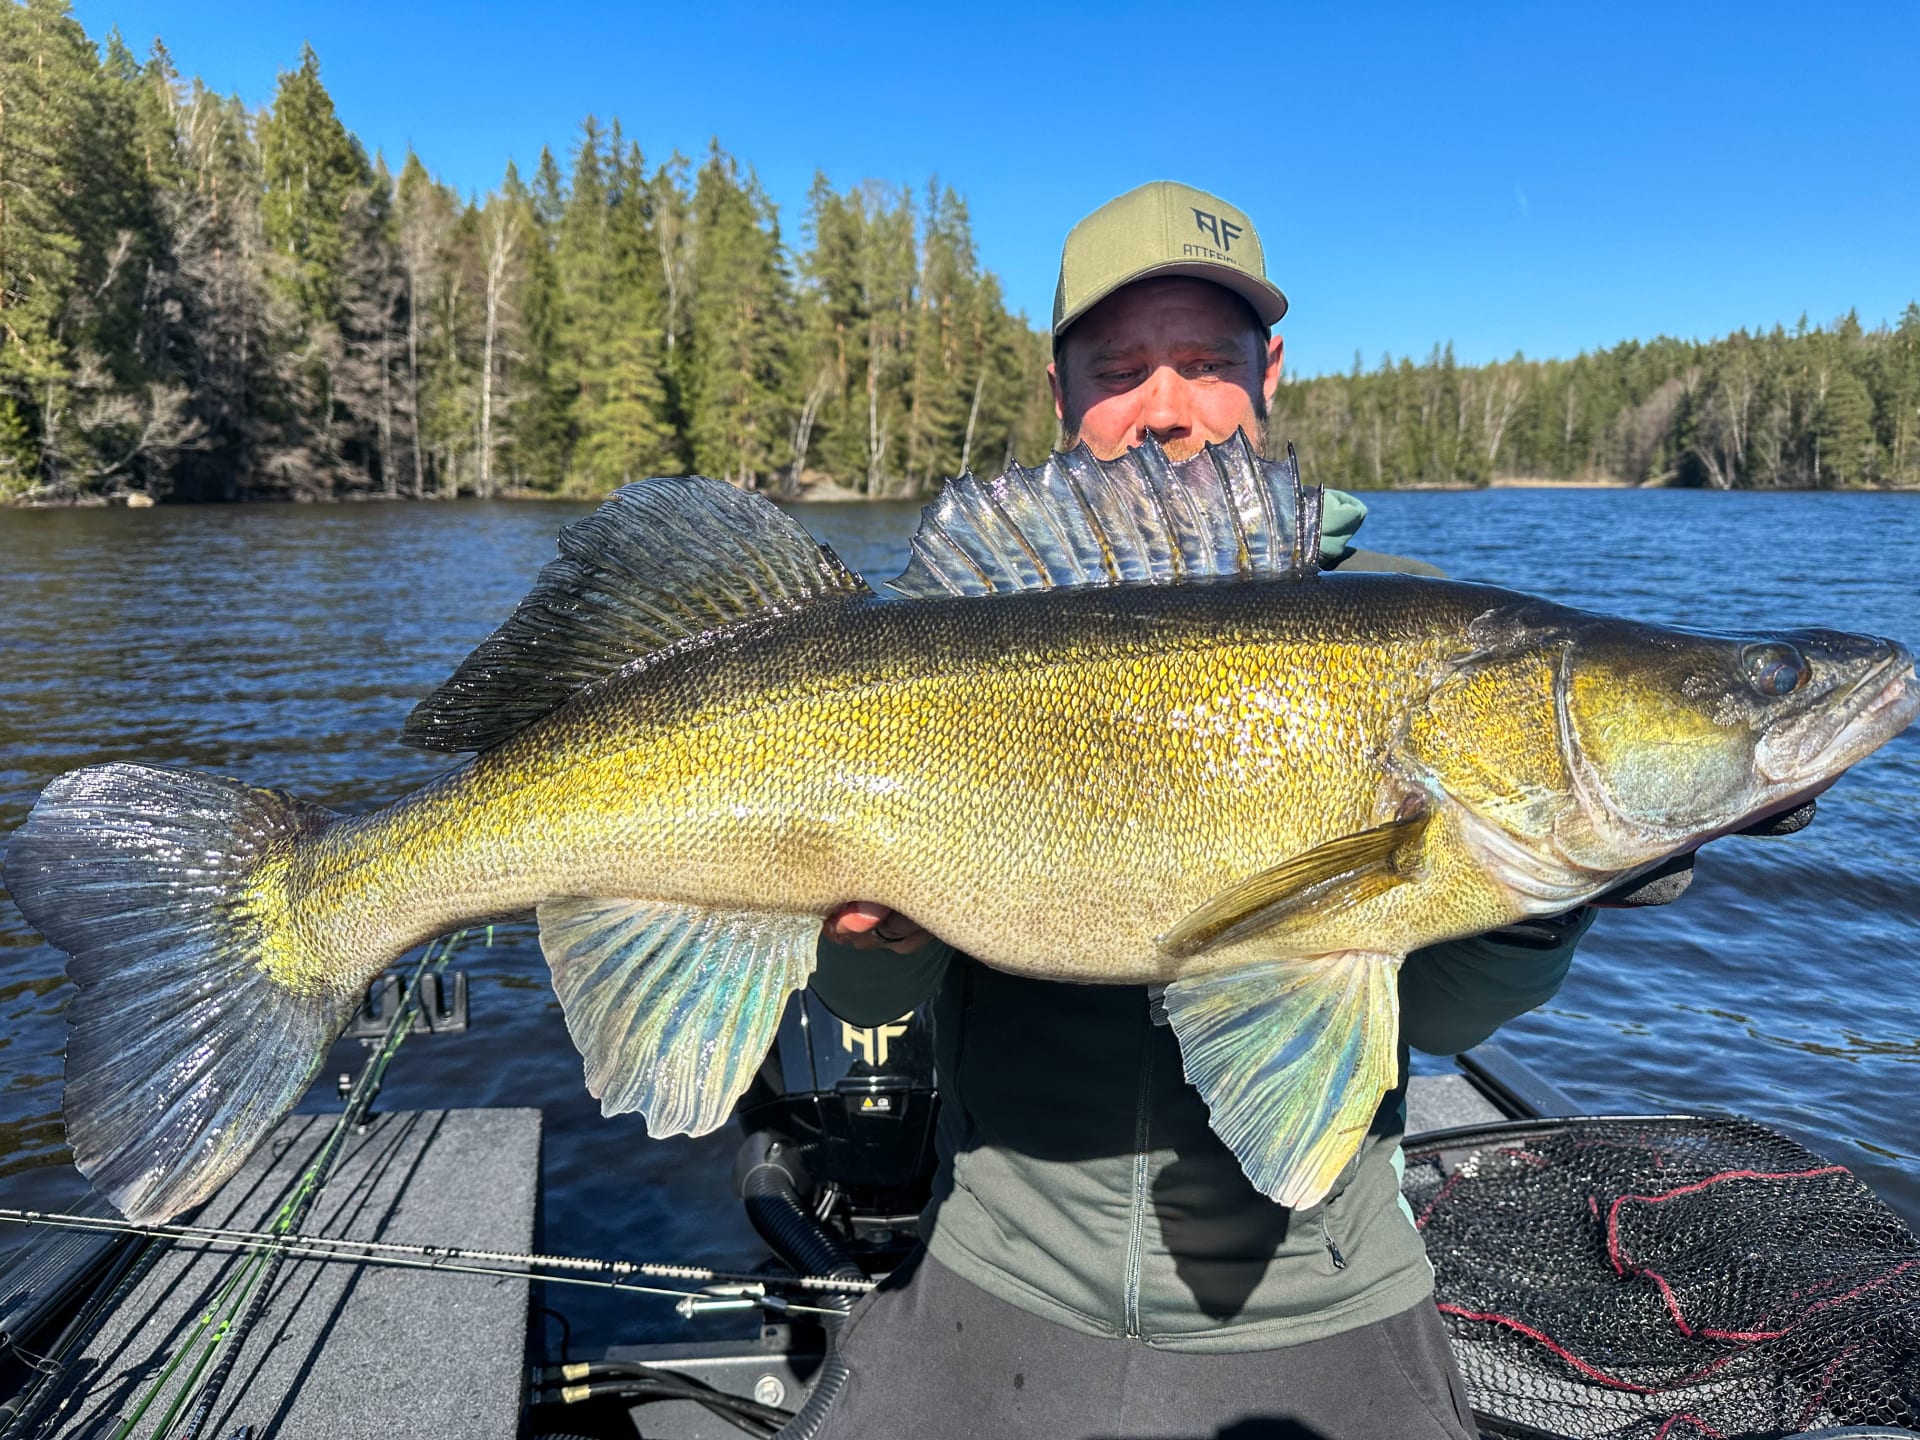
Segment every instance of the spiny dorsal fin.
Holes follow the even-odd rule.
[[[1308,577],[1319,565],[1322,491],[1301,489],[1293,448],[1282,463],[1264,462],[1241,433],[1177,464],[1153,440],[1110,461],[1098,461],[1084,444],[1032,470],[1017,466],[986,482],[968,474],[950,482],[923,514],[908,568],[889,585],[906,596],[976,595],[1017,590],[1176,583],[1199,579]]]
[[[1294,523],[1291,536],[1293,569],[1297,574],[1317,573],[1322,559],[1325,488],[1321,484],[1308,489],[1300,484],[1297,453],[1289,440],[1284,467],[1285,480],[1291,490],[1294,503]]]
[[[865,582],[763,497],[696,476],[638,481],[621,487],[589,516],[561,530],[558,558],[548,564],[512,615],[462,663],[450,679],[411,712],[401,740],[419,748],[457,752],[490,748],[641,657],[755,618],[782,612],[824,596],[867,593]]]

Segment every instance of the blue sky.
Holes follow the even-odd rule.
[[[343,120],[369,146],[397,160],[410,144],[440,178],[470,193],[496,186],[508,156],[529,169],[543,143],[566,150],[586,113],[619,117],[653,163],[675,148],[697,156],[713,135],[760,174],[796,244],[806,191],[817,168],[841,189],[870,177],[920,186],[933,173],[968,197],[982,260],[1003,278],[1012,305],[1045,322],[1063,233],[1094,205],[1148,178],[1178,178],[1225,195],[1254,217],[1293,309],[1283,326],[1292,370],[1310,374],[1453,341],[1463,360],[1562,354],[1661,333],[1698,337],[1857,310],[1868,325],[1893,320],[1920,294],[1920,4],[1820,4],[1230,6],[1127,5],[830,6],[718,4],[230,3],[220,0],[76,0],[73,13],[96,39],[116,23],[139,52],[160,35],[183,70],[259,106],[310,40]]]

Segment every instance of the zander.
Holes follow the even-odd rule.
[[[1083,450],[991,481],[956,480],[925,514],[896,600],[884,600],[765,500],[701,478],[633,483],[560,536],[560,553],[510,619],[410,718],[403,740],[478,757],[384,809],[347,818],[274,790],[127,763],[85,768],[55,780],[11,843],[5,879],[22,912],[72,962],[65,1118],[77,1165],[133,1221],[159,1221],[207,1197],[300,1097],[373,976],[410,946],[446,930],[532,910],[589,1087],[609,1114],[640,1110],[654,1135],[707,1132],[722,1123],[764,1054],[789,993],[807,982],[822,916],[852,898],[890,905],[984,963],[1031,977],[1154,986],[1216,1128],[1263,1193],[1298,1207],[1328,1192],[1397,1075],[1397,966],[1410,949],[1573,907],[1672,855],[1798,802],[1901,730],[1920,710],[1913,655],[1895,643],[1822,630],[1721,637],[1626,622],[1483,586],[1395,575],[1317,575],[1320,497],[1239,440],[1173,466],[1153,446],[1102,464]]]

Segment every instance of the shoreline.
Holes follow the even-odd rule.
[[[473,495],[410,497],[363,493],[324,498],[263,495],[230,500],[192,501],[155,500],[141,491],[121,495],[0,501],[0,513],[91,509],[222,508],[240,507],[481,504]],[[1766,487],[1714,491],[1709,487],[1685,487],[1655,482],[1636,483],[1608,478],[1557,479],[1552,477],[1500,476],[1484,484],[1427,482],[1371,487],[1346,487],[1363,494],[1420,493],[1468,493],[1493,490],[1684,490],[1731,495],[1789,494],[1920,495],[1920,485],[1904,484],[1826,488]],[[928,504],[938,493],[869,497],[831,480],[811,483],[794,496],[779,496],[770,491],[754,491],[780,504]],[[489,498],[486,503],[557,503],[597,505],[608,496],[509,489]]]
[[[1490,479],[1484,488],[1493,489],[1628,489],[1673,488],[1653,483],[1638,483],[1606,477],[1564,479],[1536,476],[1500,476]]]

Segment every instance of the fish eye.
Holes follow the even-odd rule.
[[[1742,654],[1749,682],[1758,693],[1771,698],[1780,698],[1791,694],[1804,684],[1809,674],[1809,668],[1803,657],[1792,646],[1777,642],[1750,646]]]

